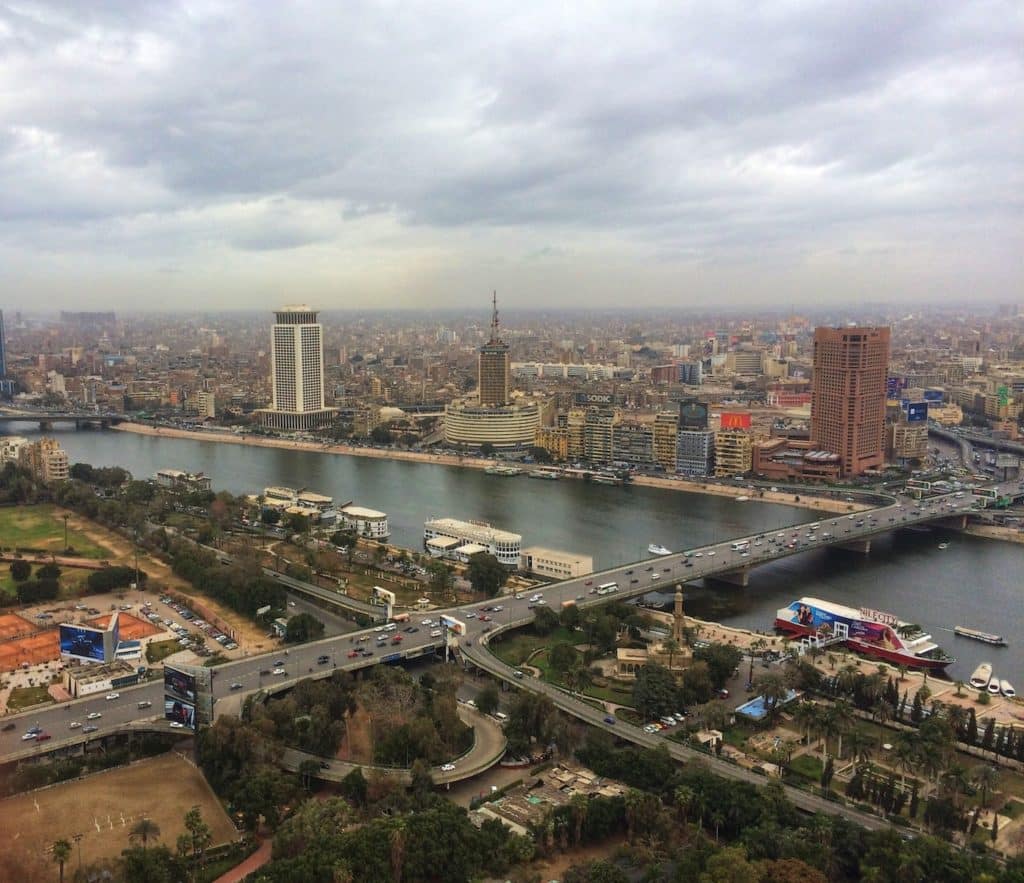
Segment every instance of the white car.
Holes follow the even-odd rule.
[[[120,698],[120,694],[117,692],[114,692],[106,694],[105,699],[109,701],[116,700]]]
[[[441,766],[441,770],[444,772],[450,772],[455,770],[455,763],[446,763]]]
[[[76,729],[81,727],[82,725],[80,722],[74,721],[69,724],[69,729]]]
[[[184,728],[184,724],[178,721],[173,721],[168,725],[172,728],[179,729]]]
[[[87,720],[94,720],[98,719],[102,717],[102,713],[98,712],[92,712],[87,715]]]
[[[705,554],[709,557],[713,557],[716,553],[715,550],[710,550]]]
[[[273,674],[281,676],[285,675],[287,673],[283,667],[278,667],[273,670]]]
[[[432,620],[430,619],[426,619],[421,621],[421,625],[424,626],[428,626],[432,625]]]

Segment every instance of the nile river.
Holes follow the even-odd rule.
[[[420,463],[144,436],[126,432],[56,431],[73,462],[123,466],[139,478],[152,477],[158,468],[174,468],[210,474],[214,486],[236,494],[257,493],[269,484],[303,487],[388,513],[395,545],[421,550],[423,522],[434,515],[481,520],[523,535],[523,543],[591,555],[597,568],[647,557],[646,546],[654,541],[675,550],[815,519],[810,510],[651,488],[601,486],[570,480],[548,481],[490,476],[479,470]],[[874,540],[871,554],[865,557],[839,551],[816,550],[753,570],[748,588],[692,585],[687,588],[687,611],[698,617],[770,631],[776,609],[803,595],[890,611],[905,620],[919,622],[957,660],[948,673],[965,681],[980,660],[993,662],[995,673],[1024,689],[1024,546],[938,531],[930,533],[897,533]],[[951,628],[959,624],[1005,635],[1011,646],[999,649],[952,636]],[[9,432],[31,436],[38,433],[32,425],[12,426]],[[947,550],[936,549],[942,540],[950,541]]]

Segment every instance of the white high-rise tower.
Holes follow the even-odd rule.
[[[319,428],[330,422],[335,410],[326,408],[324,400],[322,326],[318,321],[317,312],[307,305],[289,305],[275,312],[276,321],[272,330],[272,408],[259,411],[261,421],[264,425],[282,429],[312,429]]]

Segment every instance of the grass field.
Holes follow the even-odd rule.
[[[172,753],[90,776],[85,779],[27,793],[0,801],[0,827],[9,843],[14,841],[40,856],[58,838],[72,839],[75,833],[83,834],[80,845],[83,865],[105,857],[117,857],[129,844],[128,836],[133,824],[143,817],[150,819],[160,827],[159,842],[173,849],[179,834],[184,833],[183,817],[191,807],[198,805],[213,834],[212,846],[236,840],[237,832],[200,772],[180,755]],[[57,879],[56,867],[51,864],[53,879]]]
[[[18,687],[13,689],[7,701],[8,709],[13,713],[29,707],[53,701],[45,686],[34,686],[32,687]]]
[[[146,647],[146,659],[148,663],[155,664],[160,662],[167,657],[183,649],[176,639],[149,643]]]
[[[0,507],[0,538],[3,546],[8,548],[17,547],[39,549],[60,554],[65,549],[63,520],[54,517],[54,507],[50,505]],[[68,544],[78,556],[97,559],[110,558],[111,552],[73,529],[68,529]]]

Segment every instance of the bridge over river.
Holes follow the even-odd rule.
[[[535,595],[553,607],[570,600],[584,609],[699,579],[720,579],[742,583],[748,570],[765,562],[829,545],[868,554],[873,536],[934,522],[963,527],[975,502],[969,494],[946,494],[922,501],[898,494],[890,503],[856,513],[823,517],[814,531],[805,524],[767,534],[735,538],[679,553],[627,564],[500,599],[493,622],[481,622],[473,604],[424,615],[424,622],[413,622],[394,645],[380,626],[356,634],[329,638],[290,649],[244,658],[216,667],[214,685],[215,713],[237,709],[236,697],[244,693],[286,689],[305,677],[328,677],[333,670],[357,671],[382,663],[396,663],[444,651],[444,639],[430,635],[441,612],[465,623],[466,632],[459,642],[463,659],[515,687],[546,693],[561,710],[630,742],[647,746],[664,743],[680,761],[697,756],[693,750],[619,721],[609,724],[602,709],[535,678],[521,678],[488,651],[487,640],[502,631],[528,625],[534,617]],[[55,752],[80,750],[80,744],[122,731],[125,727],[166,730],[168,723],[154,719],[153,710],[162,707],[163,683],[153,682],[122,690],[114,701],[95,695],[64,705],[46,707],[5,718],[16,725],[12,731],[0,733],[0,761],[9,762]],[[885,826],[885,822],[851,807],[829,802],[787,786],[787,793],[797,805],[809,810],[840,814],[869,827]],[[763,778],[720,760],[699,755],[722,775],[762,782]],[[1022,483],[1009,482],[987,488],[1002,496],[1022,497]],[[54,737],[43,743],[22,741],[22,735],[34,724]],[[84,721],[91,712],[103,715],[92,722],[98,729],[89,735],[69,724]],[[288,579],[289,590],[303,592],[318,588]],[[596,595],[597,585],[616,582],[615,593]],[[140,700],[152,703],[151,708],[139,709]],[[352,599],[338,598],[336,603],[344,607]]]

